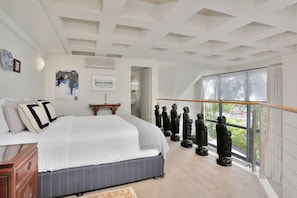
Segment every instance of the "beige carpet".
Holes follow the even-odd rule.
[[[132,187],[125,187],[123,188],[119,188],[111,190],[106,190],[102,192],[97,192],[89,193],[89,194],[82,197],[83,198],[137,198],[136,194]]]
[[[268,197],[256,174],[252,173],[251,170],[242,165],[242,167],[233,163],[231,167],[223,167],[216,164],[216,153],[203,157],[195,154],[195,147],[191,148],[184,148],[180,146],[180,142],[173,142],[168,138],[167,138],[170,148],[165,165],[165,177],[158,179],[151,179],[119,186],[98,191],[96,192],[101,192],[127,186],[127,187],[132,186],[138,198],[194,198],[198,197],[205,198],[212,198],[216,197],[223,198],[268,198]],[[74,198],[75,196],[70,196]]]

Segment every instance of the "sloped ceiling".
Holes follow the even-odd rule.
[[[28,0],[24,1],[14,0],[1,0],[0,5],[2,10],[26,32],[42,50],[49,54],[67,54],[92,56],[157,59],[163,61],[181,62],[195,64],[199,66],[227,67],[272,59],[280,56],[297,52],[297,0]]]

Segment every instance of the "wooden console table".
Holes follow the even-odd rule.
[[[97,115],[97,111],[98,112],[100,108],[110,108],[112,112],[112,114],[116,114],[116,112],[118,108],[121,104],[122,103],[117,103],[113,104],[89,104],[89,107],[91,107],[93,111],[94,115]]]

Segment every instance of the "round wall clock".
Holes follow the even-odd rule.
[[[13,69],[13,56],[11,52],[7,50],[3,49],[1,52],[1,61],[3,69],[12,71]]]

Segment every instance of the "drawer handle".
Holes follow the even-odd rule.
[[[29,161],[27,166],[27,170],[30,170],[32,163],[33,162]]]

